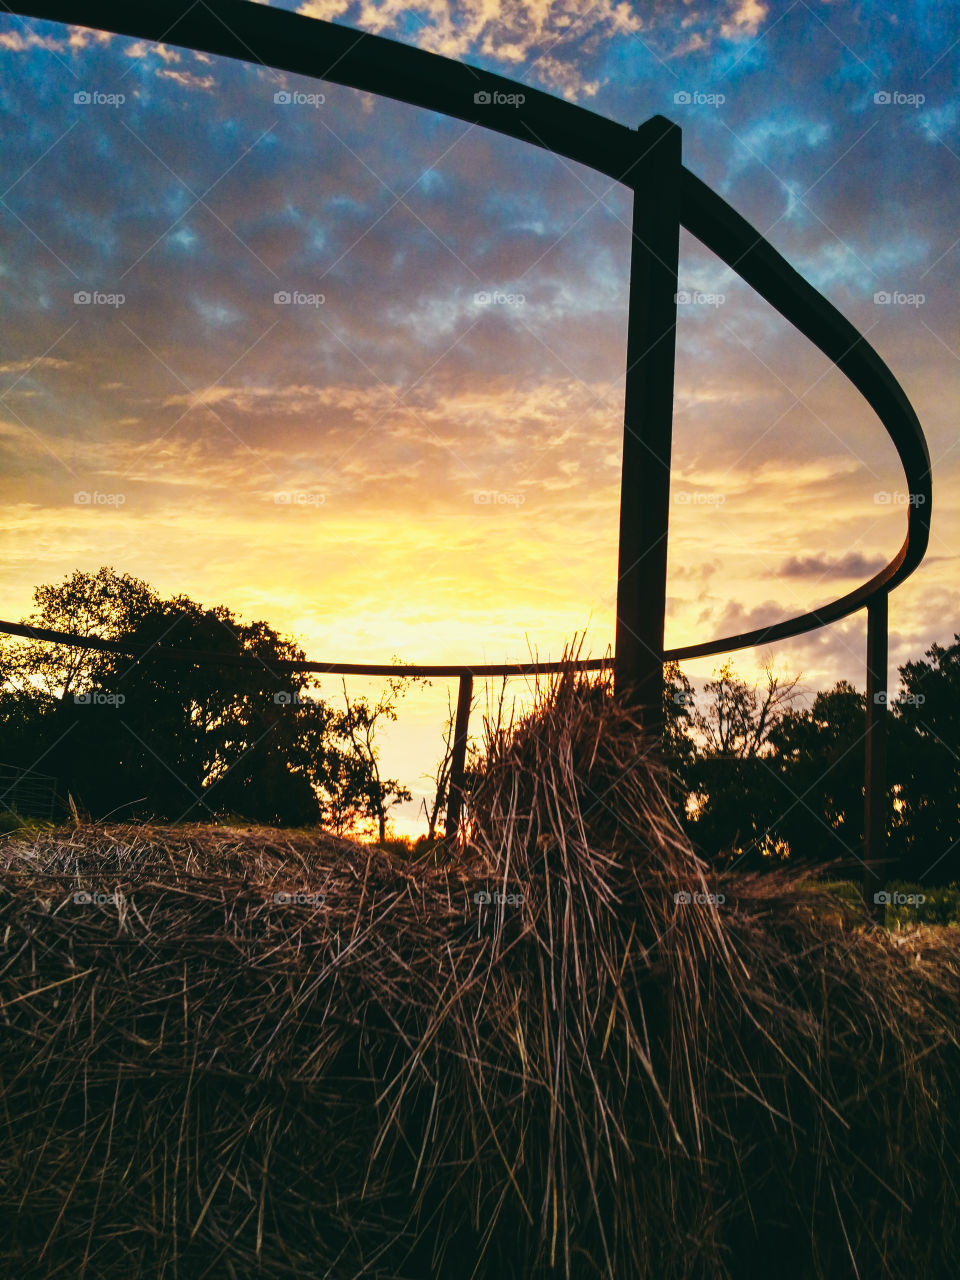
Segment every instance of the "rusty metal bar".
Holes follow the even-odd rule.
[[[590,166],[637,191],[645,156],[636,133],[622,125],[530,87],[421,50],[334,24],[243,0],[208,0],[181,13],[172,0],[142,0],[134,7],[122,0],[14,0],[11,12],[63,23],[81,24],[134,37],[166,42],[372,91],[508,135]],[[898,554],[884,569],[852,593],[810,612],[764,628],[666,651],[665,658],[680,660],[729,652],[803,634],[856,612],[881,591],[899,585],[921,562],[928,542],[932,503],[929,454],[916,414],[890,370],[851,323],[791,267],[770,242],[695,175],[680,166],[679,221],[834,362],[873,407],[901,457],[909,495],[907,536]],[[286,670],[362,673],[352,664],[304,663],[283,665]],[[454,667],[420,667],[407,673],[457,675]],[[487,669],[482,674],[520,674],[530,666]],[[197,653],[197,660],[229,664],[228,657]],[[21,634],[14,624],[0,621],[0,632]],[[157,648],[154,655],[176,659],[177,654]],[[394,673],[385,663],[369,674]],[[67,642],[91,648],[78,636]],[[260,660],[249,656],[234,660],[251,664]]]
[[[13,0],[8,12],[69,24],[80,24],[133,37],[190,48],[371,91],[475,124],[581,162],[636,191],[645,157],[635,132],[609,119],[520,83],[423,50],[335,24],[244,0],[207,0],[182,12],[172,0],[42,0]],[[873,407],[896,448],[904,468],[909,496],[907,536],[896,558],[855,591],[816,610],[760,629],[667,651],[666,658],[680,660],[735,651],[803,634],[856,612],[881,591],[899,585],[920,564],[928,543],[932,504],[929,454],[917,416],[891,371],[855,327],[787,263],[770,242],[699,178],[680,166],[679,221],[834,362]],[[285,669],[360,673],[353,665],[314,663],[285,664]],[[433,674],[457,675],[456,667],[418,668]],[[21,634],[12,623],[0,622],[0,632]],[[198,660],[227,661],[220,655],[197,654]],[[521,674],[517,666],[483,674]],[[156,656],[175,658],[174,652],[156,650]],[[370,674],[394,672],[384,664]],[[87,648],[79,636],[67,642]]]
[[[459,688],[449,783],[445,833],[446,840],[453,840],[459,827],[462,810],[465,776],[466,751],[473,690],[473,674],[469,671],[460,671]]]
[[[884,591],[870,601],[867,613],[865,781],[864,786],[864,897],[868,912],[881,923],[885,915],[884,904],[875,902],[875,896],[881,892],[885,878],[882,868],[885,849],[887,805],[886,800],[886,741],[888,653],[888,594]]]
[[[627,345],[614,678],[617,692],[642,709],[644,726],[656,735],[662,726],[662,685],[676,329],[676,306],[680,218],[681,130],[663,117],[655,116],[638,130],[640,161],[635,174]]]
[[[240,651],[217,651],[192,648],[175,648],[159,644],[147,645],[70,633],[0,620],[0,633],[37,641],[60,644],[92,651],[114,653],[139,661],[150,660],[205,664],[271,671],[278,674],[290,673],[441,678],[459,677],[464,669],[462,664],[408,664],[394,663],[372,664],[327,662],[304,659],[279,660],[269,664],[260,656]],[[572,668],[588,671],[599,671],[609,668],[614,660],[610,658],[477,665],[470,670],[475,677],[525,676],[563,671]]]
[[[645,157],[636,132],[600,115],[525,85],[417,48],[335,24],[244,0],[207,0],[182,12],[172,0],[34,0],[15,0],[7,11],[61,23],[78,24],[264,65],[377,93],[478,125],[585,164],[636,191]],[[873,407],[896,448],[905,471],[909,496],[907,537],[897,556],[879,573],[855,591],[816,610],[758,630],[668,651],[667,657],[679,660],[728,652],[803,634],[858,611],[877,592],[897,586],[921,563],[928,541],[931,515],[930,461],[923,433],[913,408],[890,370],[858,330],[781,256],[768,240],[694,174],[680,166],[679,222],[835,363]]]

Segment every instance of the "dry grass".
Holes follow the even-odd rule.
[[[445,868],[418,866],[338,840],[219,829],[113,827],[6,840],[0,854],[0,1095],[0,1216],[17,1225],[0,1240],[0,1272],[14,1276],[165,1277],[571,1277],[676,1278],[949,1276],[957,1253],[960,948],[955,931],[923,929],[895,936],[824,909],[794,877],[713,879],[693,855],[664,798],[665,778],[606,684],[565,675],[541,690],[534,712],[513,726],[489,730],[483,780],[471,804],[466,843]],[[122,894],[114,904],[75,904],[78,889]],[[677,905],[676,893],[709,891],[727,900]],[[323,894],[323,903],[274,902],[275,893]],[[504,895],[500,903],[475,904],[478,890]]]

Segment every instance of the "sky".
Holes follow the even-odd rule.
[[[556,657],[583,631],[586,652],[600,657],[613,645],[631,207],[628,190],[579,165],[485,130],[340,86],[176,48],[0,15],[0,566],[3,618],[27,615],[34,586],[104,565],[277,627],[319,661],[489,663]],[[404,41],[561,96],[633,128],[659,112],[682,127],[684,164],[721,194],[864,333],[900,381],[924,428],[933,464],[934,514],[928,558],[890,600],[890,670],[960,631],[958,219],[960,42],[951,5],[795,3],[554,3],[324,0],[275,6]],[[904,540],[907,495],[896,454],[872,410],[821,355],[686,232],[681,235],[678,323],[666,643],[675,647],[775,622],[844,595],[888,562]],[[733,657],[748,678],[768,659],[815,691],[842,678],[864,687],[865,614],[810,635]],[[411,692],[384,742],[385,762],[416,794],[396,825],[409,833],[442,737],[447,685]],[[709,658],[684,667],[698,686],[719,664]]]

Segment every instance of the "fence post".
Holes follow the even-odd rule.
[[[655,735],[662,727],[663,655],[675,352],[677,279],[679,244],[679,190],[681,170],[681,130],[662,116],[654,116],[638,130],[638,164],[628,179],[634,191],[628,321],[614,676],[616,690],[642,709],[645,726]]]
[[[864,804],[864,901],[869,914],[882,924],[886,908],[874,902],[874,895],[882,890],[885,877],[881,868],[885,850],[886,822],[886,735],[888,646],[888,593],[882,591],[867,605],[867,660]]]
[[[459,678],[459,689],[451,763],[445,831],[445,840],[452,841],[456,834],[459,825],[462,809],[469,718],[472,700],[473,684],[472,672],[462,671]]]

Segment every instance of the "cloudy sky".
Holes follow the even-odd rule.
[[[324,661],[496,662],[557,655],[577,631],[598,656],[613,642],[631,197],[604,177],[517,141],[353,90],[169,47],[9,16],[0,17],[0,283],[1,617],[25,615],[34,585],[107,563],[155,586],[269,621]],[[958,221],[960,44],[949,5],[564,2],[319,2],[277,5],[453,56],[567,98],[633,128],[657,112],[682,126],[685,164],[727,198],[870,339],[916,406],[933,458],[935,515],[928,561],[891,599],[892,665],[960,631]],[[703,300],[680,306],[666,643],[677,646],[775,621],[848,592],[894,555],[906,530],[902,471],[877,419],[833,367],[686,233],[681,239],[680,288]],[[816,689],[844,676],[862,688],[865,621],[863,617],[735,661],[748,674],[768,655]],[[413,695],[388,745],[388,761],[415,790],[439,743],[446,689]],[[710,660],[687,665],[694,679],[710,675]]]

